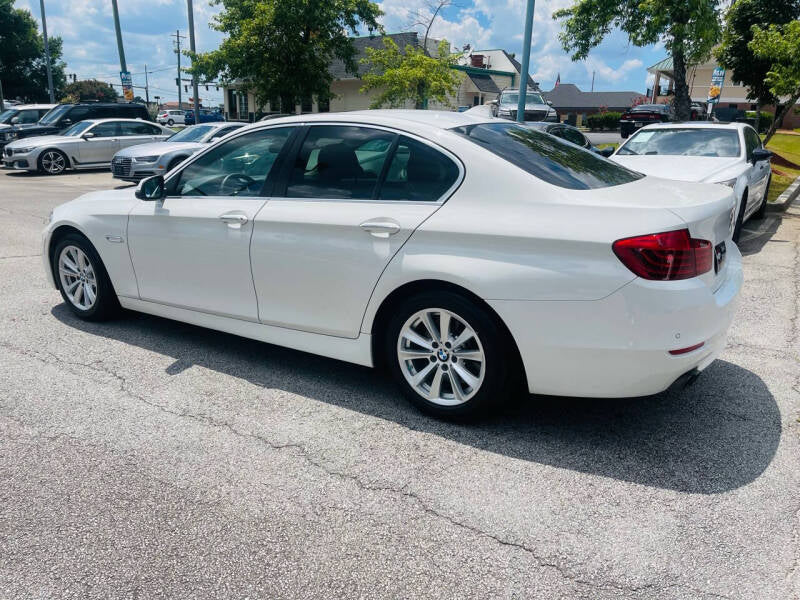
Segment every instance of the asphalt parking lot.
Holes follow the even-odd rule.
[[[481,425],[452,425],[416,413],[381,375],[362,368],[141,314],[101,325],[75,319],[42,275],[39,233],[51,208],[86,191],[118,186],[106,171],[49,177],[0,171],[0,598],[461,598],[800,598],[800,322],[800,207],[748,224],[742,244],[746,279],[737,319],[725,354],[689,389],[631,401],[535,397],[520,401]]]

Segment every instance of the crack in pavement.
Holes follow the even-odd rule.
[[[415,503],[423,513],[483,538],[491,540],[501,546],[521,551],[533,559],[539,567],[555,570],[561,578],[579,586],[617,591],[638,592],[677,588],[690,590],[717,598],[729,598],[723,595],[694,588],[688,584],[656,582],[633,585],[612,581],[593,581],[573,572],[573,568],[563,565],[549,557],[538,554],[536,550],[528,544],[507,539],[439,511],[416,493],[407,489],[410,481],[401,486],[375,485],[365,481],[357,475],[334,469],[314,457],[304,445],[295,442],[277,443],[262,435],[240,430],[226,421],[219,420],[205,414],[173,410],[132,391],[128,386],[128,378],[103,364],[101,360],[89,362],[69,361],[48,350],[44,353],[54,360],[49,362],[37,352],[26,351],[6,342],[0,341],[0,346],[46,364],[58,364],[82,367],[98,373],[109,375],[119,383],[119,391],[131,398],[165,414],[198,422],[216,429],[221,429],[241,438],[250,439],[275,451],[294,451],[303,461],[331,477],[350,482],[363,491],[391,494]]]

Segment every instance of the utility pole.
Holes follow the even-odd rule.
[[[144,66],[145,82],[146,103],[149,107],[150,100],[149,102],[149,89],[148,76],[147,65],[145,64]]]
[[[121,70],[123,72],[127,72],[127,68],[125,58],[121,32],[117,0],[111,0],[113,12],[117,43]]]
[[[595,75],[595,71],[593,69],[592,77],[591,90],[593,93],[594,89]]]
[[[187,0],[189,30],[190,48],[193,56],[195,52],[195,39],[193,13],[193,5],[192,0]],[[196,74],[193,71],[192,76],[193,94],[195,125],[200,123],[200,114],[198,88],[198,83]],[[192,67],[194,62],[192,58]]]
[[[174,34],[176,47],[177,61],[177,72],[176,83],[178,90],[178,109],[181,109],[182,100],[181,89],[181,69],[180,65],[181,49],[181,39],[185,39],[185,36],[181,36],[179,30],[176,30],[176,33]]]
[[[524,112],[525,110],[530,59],[531,45],[535,0],[528,0],[527,5],[523,52],[523,56],[519,98],[517,112],[517,121],[521,123],[524,122],[525,116]]]
[[[49,44],[47,32],[44,0],[40,0],[40,6],[42,23],[44,47],[45,51],[47,77],[50,103],[54,104],[55,100],[52,73],[51,58],[49,48]]]
[[[0,77],[0,112],[3,112],[5,109],[4,104],[3,93],[2,84],[2,80]]]

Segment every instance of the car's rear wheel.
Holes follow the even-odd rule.
[[[40,171],[52,175],[62,174],[68,166],[68,160],[66,155],[58,149],[49,149],[42,152],[38,159],[38,167]]]
[[[72,312],[82,319],[92,321],[105,320],[115,315],[119,309],[119,304],[108,275],[100,258],[90,242],[79,234],[69,234],[59,241],[53,253],[53,271],[63,299]]]
[[[167,123],[169,126],[173,126],[174,125],[174,121],[173,119],[169,119],[167,122]]]
[[[768,193],[771,182],[771,175],[770,175],[764,192],[761,204],[758,209],[753,215],[753,219],[763,219],[766,213]]]
[[[397,308],[389,322],[386,343],[387,363],[395,379],[411,402],[426,413],[439,417],[461,418],[474,416],[500,404],[504,400],[508,389],[510,344],[496,320],[484,310],[465,297],[453,292],[426,292],[410,297]]]

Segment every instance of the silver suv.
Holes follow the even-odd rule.
[[[524,121],[539,121],[558,122],[558,113],[543,98],[539,92],[531,91],[526,91],[525,114]],[[519,97],[520,93],[518,89],[507,89],[502,91],[493,109],[494,116],[516,121]]]

